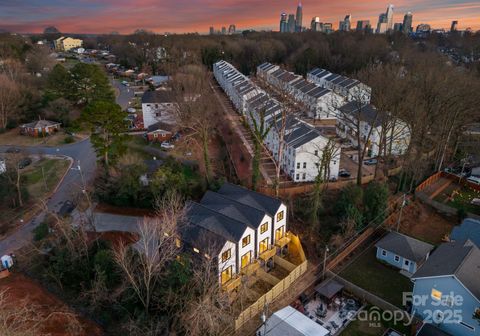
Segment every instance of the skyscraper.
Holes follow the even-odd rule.
[[[311,30],[314,31],[318,32],[322,31],[322,26],[320,20],[321,19],[317,16],[318,17],[313,17],[311,23]]]
[[[288,27],[287,31],[292,33],[296,31],[295,16],[294,14],[289,14],[288,17]]]
[[[379,16],[379,18],[376,31],[377,34],[382,34],[386,32],[387,30],[388,21],[387,16],[385,13],[381,13]]]
[[[387,30],[392,30],[394,25],[393,18],[394,13],[393,8],[394,6],[390,4],[387,9],[386,13],[387,23]]]
[[[452,32],[456,32],[458,28],[458,21],[456,20],[454,21],[452,21],[451,26],[451,27],[450,31]]]
[[[210,35],[214,35],[214,27],[211,26],[209,29],[209,33]]]
[[[234,34],[235,34],[236,30],[236,26],[233,24],[231,24],[228,29],[228,33],[229,35]]]
[[[287,20],[287,15],[286,13],[282,13],[281,15],[280,22],[280,32],[286,32],[288,31]]]
[[[361,20],[357,21],[356,31],[366,31],[367,29],[370,25],[370,21],[368,20]]]
[[[396,32],[402,32],[403,30],[403,23],[394,23],[394,28],[392,29]]]
[[[407,12],[404,17],[402,30],[404,34],[408,34],[412,32],[413,28],[412,29],[413,16],[411,12]]]
[[[227,32],[226,27],[223,26],[221,29],[221,33],[222,35],[226,35]]]
[[[297,7],[295,25],[295,31],[300,32],[302,31],[302,22],[303,10],[301,2],[299,2]]]
[[[344,20],[339,22],[339,30],[342,31],[350,31],[351,27],[351,14],[347,14],[349,15],[346,15]]]

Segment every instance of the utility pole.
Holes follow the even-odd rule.
[[[466,158],[462,159],[463,165],[462,163],[462,167],[459,177],[459,182],[460,184],[462,177],[463,179],[463,175],[466,163],[467,162],[467,158],[465,157]]]
[[[323,265],[322,280],[325,278],[326,269],[327,255],[329,251],[329,250],[328,246],[325,246],[324,257]]]
[[[398,232],[400,227],[401,220],[403,209],[406,204],[406,193],[404,193],[403,196],[402,202],[398,219],[397,223],[397,227],[396,231]]]
[[[264,306],[263,311],[261,317],[263,329],[263,333],[262,336],[265,336],[267,333],[267,324],[266,322],[268,318],[268,303],[265,303]]]
[[[46,192],[48,189],[45,177],[44,171],[44,167],[42,165],[41,168],[42,174],[45,190]]]

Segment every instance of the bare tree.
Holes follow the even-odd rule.
[[[265,113],[264,109],[259,111],[259,123],[255,118],[252,111],[250,111],[250,117],[252,121],[253,129],[252,131],[254,139],[254,150],[252,164],[252,189],[256,190],[258,182],[260,178],[260,164],[261,150],[263,147],[264,142],[270,131],[271,127],[265,124]]]
[[[20,89],[18,85],[15,81],[10,78],[5,74],[0,73],[0,129],[5,129],[11,117],[16,115],[18,108],[19,104],[19,100],[21,96]]]
[[[188,136],[200,147],[203,154],[204,165],[206,181],[210,183],[212,173],[211,168],[209,148],[209,143],[215,132],[218,121],[219,110],[213,97],[213,92],[210,86],[210,79],[206,70],[200,66],[190,65],[182,68],[174,77],[173,82],[173,91],[175,96],[176,104],[175,116],[179,125],[184,128],[194,132]]]
[[[163,276],[166,266],[175,258],[178,253],[177,240],[178,234],[177,230],[184,213],[181,200],[177,195],[171,194],[159,203],[161,204],[157,217],[153,218],[145,218],[138,224],[138,231],[139,241],[133,246],[129,246],[125,244],[120,244],[114,248],[114,258],[121,270],[128,287],[132,289],[148,314],[151,307],[152,296],[156,286]]]

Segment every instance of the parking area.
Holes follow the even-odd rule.
[[[342,149],[340,163],[340,170],[345,170],[350,173],[350,177],[341,177],[338,179],[342,180],[355,179],[357,175],[358,167],[358,162],[354,160],[356,157],[356,151],[346,149]],[[362,174],[364,178],[365,177],[374,174],[375,170],[375,165],[369,165],[363,164]]]

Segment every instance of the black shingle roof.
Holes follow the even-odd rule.
[[[434,247],[433,245],[429,244],[405,235],[401,234],[397,232],[390,232],[378,242],[375,246],[380,248],[394,253],[397,255],[412,261],[418,262],[423,260]]]
[[[224,183],[218,192],[218,193],[238,202],[249,206],[265,212],[271,216],[274,216],[282,203],[279,199],[264,195],[250,190],[240,186],[235,185],[228,183]]]
[[[338,109],[345,115],[350,115],[356,118],[359,113],[361,120],[368,122],[372,126],[376,127],[382,125],[382,117],[376,109],[370,104],[361,104],[356,101],[352,101],[347,103]]]
[[[147,91],[143,94],[142,99],[142,104],[157,103],[171,103],[175,102],[175,97],[172,91],[162,90],[157,90],[155,91]]]

